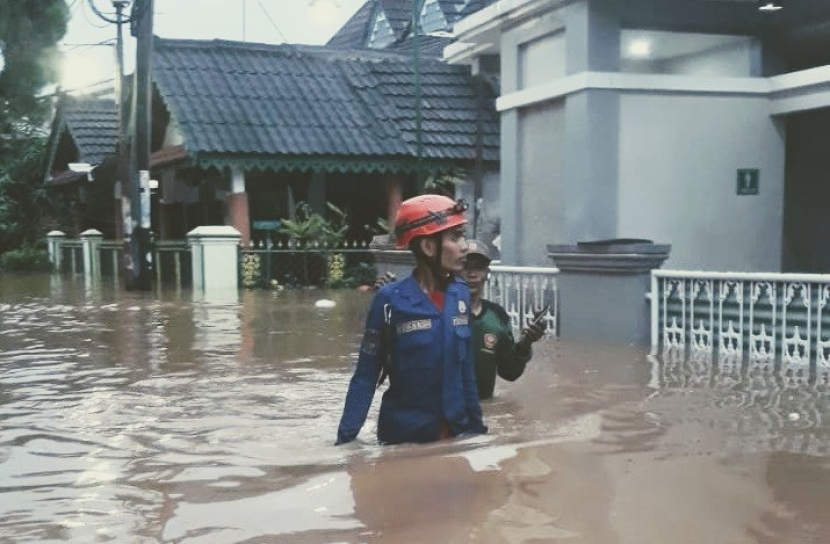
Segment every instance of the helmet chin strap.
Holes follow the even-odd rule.
[[[440,232],[433,235],[433,239],[436,245],[436,250],[434,255],[429,264],[436,281],[436,286],[443,291],[449,283],[449,274],[445,273],[441,265],[443,248],[443,232]]]

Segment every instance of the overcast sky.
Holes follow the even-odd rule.
[[[323,44],[368,0],[155,0],[154,34],[168,38],[203,39],[222,39],[263,43],[292,43]],[[115,44],[116,26],[105,22],[98,18],[90,6],[90,1],[111,20],[115,18],[111,0],[66,0],[71,10],[71,20],[61,48],[66,58],[63,69],[63,86],[68,89],[83,87],[115,77]],[[134,62],[134,45],[129,33],[129,26],[125,26],[125,62],[130,73]]]

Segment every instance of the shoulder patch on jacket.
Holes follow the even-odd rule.
[[[363,339],[359,350],[367,355],[377,355],[379,348],[379,337],[380,339],[379,331],[374,329],[366,329],[364,332]]]

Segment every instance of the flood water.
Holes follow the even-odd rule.
[[[41,276],[0,276],[0,542],[239,543],[452,543],[789,544],[830,542],[830,397],[824,384],[792,385],[767,368],[726,368],[714,363],[664,362],[646,357],[642,349],[542,341],[525,376],[514,384],[498,383],[495,400],[482,404],[491,435],[428,445],[375,446],[373,416],[355,444],[332,446],[370,295],[351,291],[242,292],[237,301],[197,301],[188,293],[134,294],[110,287],[88,290],[77,282]],[[333,298],[334,309],[315,309],[315,300]]]

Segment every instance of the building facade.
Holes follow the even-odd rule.
[[[667,267],[724,270],[830,272],[830,256],[823,256],[823,232],[830,228],[830,213],[823,207],[825,147],[821,127],[830,113],[830,37],[826,29],[830,18],[830,3],[810,0],[785,3],[783,9],[758,9],[773,3],[745,0],[501,0],[455,24],[455,42],[445,49],[444,58],[452,63],[500,67],[501,92],[496,104],[501,117],[500,210],[503,262],[511,264],[548,264],[546,245],[615,238],[640,238],[673,245]]]

